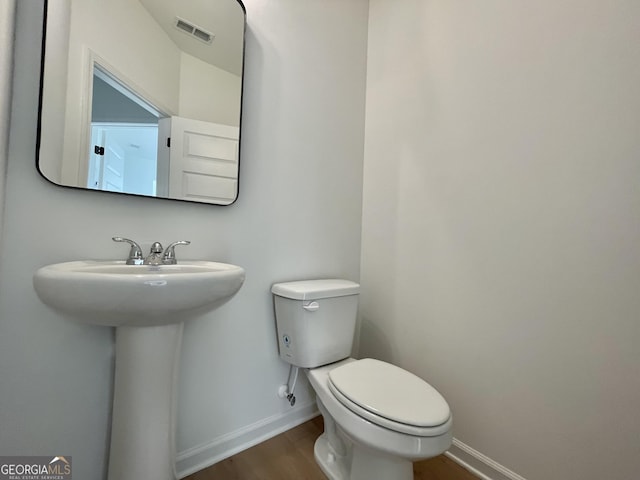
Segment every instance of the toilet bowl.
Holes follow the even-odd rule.
[[[452,418],[447,404],[438,392],[422,380],[395,366],[372,359],[356,360],[349,358],[326,366],[305,370],[306,375],[317,396],[317,402],[325,422],[325,432],[316,442],[314,451],[316,460],[327,477],[333,480],[361,480],[388,479],[401,480],[413,478],[412,462],[439,455],[449,448],[452,438]],[[371,388],[351,383],[351,375],[358,376],[363,380],[377,372],[378,378]],[[340,392],[339,387],[350,388],[346,392],[351,398]],[[420,401],[426,402],[421,406],[417,406]]]
[[[350,357],[355,325],[359,285],[351,281],[330,279],[282,283],[273,285],[280,357],[293,366],[302,368],[316,394],[318,407],[324,419],[324,432],[316,441],[314,451],[316,461],[329,480],[413,480],[413,461],[434,457],[446,451],[452,442],[452,416],[447,402],[433,387],[417,376],[392,364],[369,358],[358,360]]]

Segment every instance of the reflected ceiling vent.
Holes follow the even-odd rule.
[[[206,31],[183,19],[176,16],[175,23],[175,27],[180,30],[188,34],[205,43],[210,44],[214,40],[215,35]]]

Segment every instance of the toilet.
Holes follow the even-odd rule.
[[[436,456],[448,450],[452,440],[452,416],[447,402],[434,388],[417,376],[392,364],[369,358],[357,360],[350,357],[355,332],[358,298],[360,286],[354,282],[338,279],[322,279],[279,283],[272,285],[274,300],[280,358],[292,365],[303,369],[316,394],[318,408],[324,419],[324,433],[316,440],[314,450],[315,458],[325,475],[332,480],[413,480],[413,462]]]

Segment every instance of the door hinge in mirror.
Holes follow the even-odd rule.
[[[166,144],[169,149],[171,146],[171,138],[169,137],[168,136]]]
[[[103,156],[104,154],[104,147],[103,147],[96,145],[94,147],[94,154]]]

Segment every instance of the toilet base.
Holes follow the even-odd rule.
[[[314,455],[317,463],[329,480],[413,480],[413,462],[400,458],[388,456],[363,446],[355,444],[351,445],[351,454],[344,456],[338,455],[330,445],[327,434],[323,433],[315,442]]]
[[[317,439],[314,446],[314,454],[316,462],[329,480],[344,480],[349,479],[349,466],[347,461],[348,457],[338,455],[330,445],[327,434],[323,432]]]

